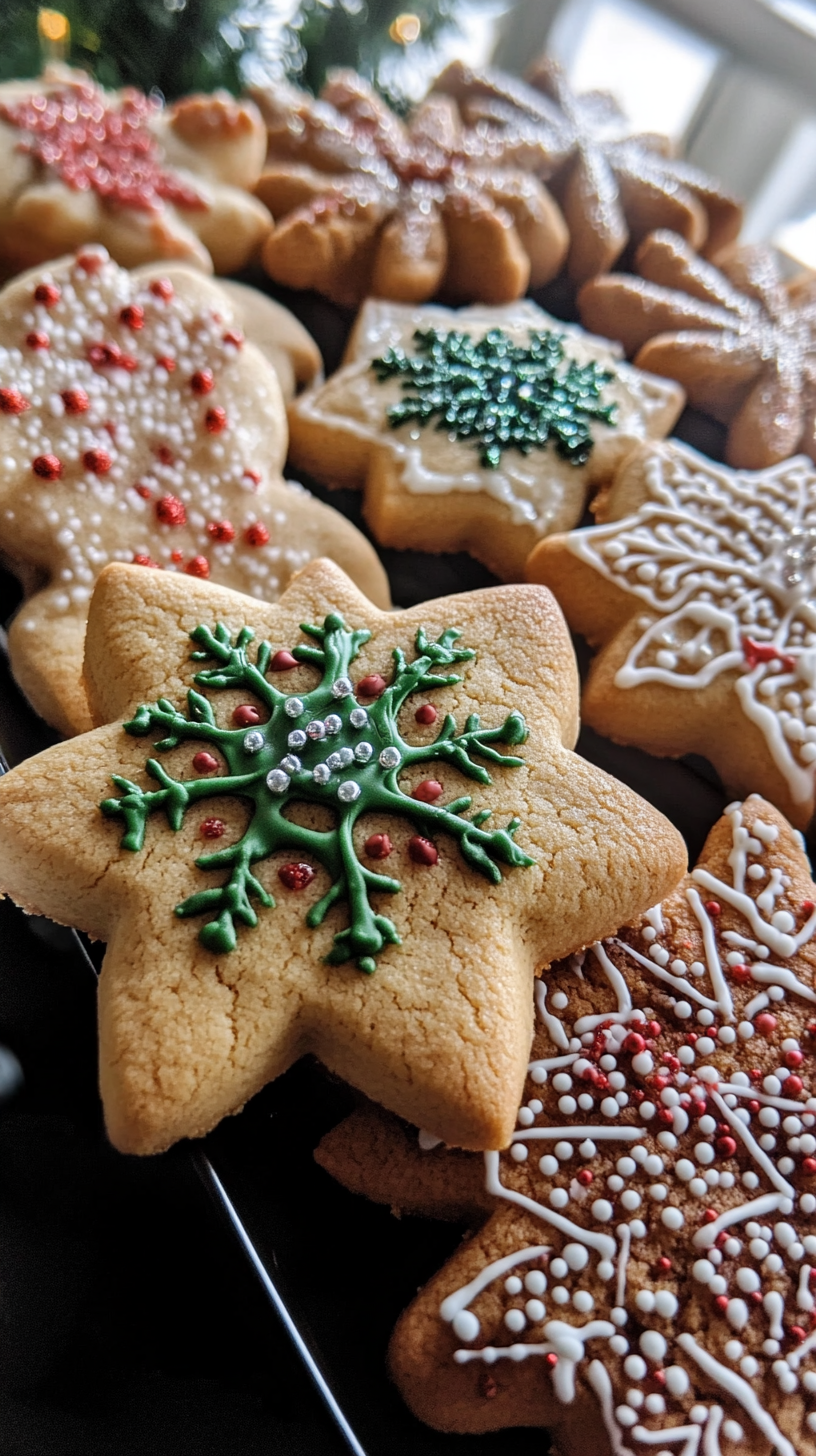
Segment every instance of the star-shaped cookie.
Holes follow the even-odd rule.
[[[323,1139],[317,1160],[350,1188],[399,1209],[486,1221],[421,1292],[397,1325],[390,1348],[390,1369],[404,1397],[420,1418],[446,1431],[482,1431],[516,1425],[546,1425],[559,1452],[645,1456],[656,1450],[692,1455],[812,1456],[816,1449],[816,1330],[813,1265],[816,1255],[816,1093],[811,1064],[816,1034],[816,889],[798,836],[773,807],[754,796],[729,807],[710,835],[697,866],[677,890],[628,929],[547,972],[536,987],[537,1031],[511,1149],[477,1156],[445,1149],[379,1109],[363,1108]]]
[[[435,89],[455,97],[466,121],[503,140],[511,156],[514,151],[549,182],[564,212],[571,238],[566,268],[576,285],[611,269],[629,243],[657,227],[672,228],[707,255],[714,257],[738,237],[743,209],[715,180],[682,159],[672,156],[666,138],[651,134],[634,134],[613,96],[599,91],[575,95],[558,63],[544,55],[528,70],[527,85],[499,72],[477,72],[457,61],[452,63],[435,82]]]
[[[224,92],[186,97],[167,109],[131,87],[118,93],[104,92],[86,73],[54,64],[39,79],[7,82],[0,86],[0,266],[9,275],[86,244],[101,243],[125,267],[166,259],[226,274],[247,265],[272,223],[266,208],[249,194],[260,173],[265,147],[264,126],[254,104],[236,100]]]
[[[537,547],[528,564],[529,579],[550,585],[573,628],[602,649],[593,662],[582,700],[583,719],[611,739],[671,757],[694,751],[710,758],[729,792],[745,793],[751,784],[780,807],[796,825],[806,828],[813,813],[816,769],[816,468],[803,455],[761,472],[738,472],[714,463],[686,446],[668,442],[633,453],[599,503],[596,527],[555,537]]]
[[[801,451],[816,459],[816,284],[810,272],[785,282],[778,256],[767,247],[742,247],[719,269],[697,256],[681,236],[661,230],[645,238],[635,257],[636,276],[620,273],[586,283],[578,298],[582,321],[598,332],[621,341],[638,366],[678,380],[687,392],[689,402],[729,426],[725,458],[737,468],[762,469]]]
[[[361,310],[341,370],[302,396],[290,407],[290,459],[329,486],[363,486],[365,515],[377,540],[386,545],[434,552],[466,550],[505,580],[521,580],[526,556],[541,537],[576,525],[590,494],[611,478],[619,462],[638,440],[663,437],[673,426],[684,401],[681,389],[622,363],[614,346],[556,320],[528,300],[504,307],[475,306],[457,312],[432,305],[405,305],[369,300]]]
[[[38,712],[66,734],[91,726],[81,682],[83,639],[91,588],[103,565],[114,559],[209,578],[266,599],[275,599],[293,573],[315,555],[331,554],[380,605],[389,602],[386,576],[371,546],[347,520],[280,478],[288,437],[279,383],[271,363],[245,338],[238,324],[247,310],[246,289],[231,295],[190,269],[152,267],[127,273],[96,246],[15,279],[0,295],[0,548],[24,583],[28,598],[10,627],[12,670]],[[273,321],[261,302],[259,341],[268,352]]]
[[[301,571],[275,607],[197,580],[120,565],[108,566],[95,588],[88,625],[85,674],[97,729],[26,761],[0,780],[0,886],[23,905],[109,942],[100,985],[101,1086],[109,1134],[119,1149],[146,1154],[207,1131],[307,1051],[384,1104],[456,1143],[479,1148],[509,1141],[530,1047],[533,973],[538,967],[610,930],[678,883],[686,861],[681,839],[662,816],[620,784],[571,752],[577,730],[577,683],[570,639],[551,594],[537,587],[500,588],[432,601],[398,615],[380,611],[329,561]]]

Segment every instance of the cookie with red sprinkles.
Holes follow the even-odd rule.
[[[317,1160],[350,1189],[400,1209],[483,1224],[420,1293],[398,1323],[390,1348],[390,1369],[405,1399],[420,1418],[439,1429],[475,1433],[519,1424],[550,1427],[560,1452],[612,1456],[646,1456],[657,1449],[687,1456],[814,1456],[816,1438],[816,892],[800,836],[770,804],[754,796],[729,806],[710,834],[697,865],[673,894],[616,935],[544,971],[536,986],[536,1031],[515,1131],[506,1149],[478,1157],[444,1147],[431,1131],[418,1132],[372,1105],[358,1111],[322,1140]]]
[[[60,731],[73,733],[91,725],[81,681],[83,637],[92,585],[107,562],[121,561],[223,583],[257,598],[275,600],[293,574],[316,555],[332,555],[377,603],[388,604],[386,576],[371,546],[346,519],[281,478],[288,431],[274,364],[245,337],[229,296],[199,273],[176,267],[124,271],[96,244],[16,279],[0,294],[0,547],[29,593],[11,627],[9,641],[13,671],[35,708]]]

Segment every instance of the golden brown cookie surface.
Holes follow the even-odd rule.
[[[510,1138],[529,1052],[534,969],[611,928],[678,882],[686,855],[672,826],[629,790],[570,752],[577,730],[575,664],[562,618],[549,594],[536,587],[502,588],[438,600],[397,615],[378,611],[332,563],[322,561],[298,574],[276,607],[169,573],[111,565],[96,586],[88,628],[85,676],[98,729],[31,759],[0,781],[0,882],[17,899],[109,941],[100,987],[101,1079],[109,1133],[118,1147],[146,1153],[207,1130],[308,1050],[375,1099],[465,1145],[487,1147]]]

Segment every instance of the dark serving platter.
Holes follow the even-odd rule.
[[[39,1256],[20,1266],[52,1281],[43,1300],[4,1254],[5,1205],[0,1197],[0,1456],[92,1456],[96,1452],[236,1453],[267,1449],[278,1451],[408,1456],[541,1456],[548,1446],[541,1430],[514,1430],[481,1437],[446,1437],[421,1426],[409,1413],[386,1377],[385,1354],[392,1324],[419,1287],[440,1267],[461,1238],[464,1228],[393,1215],[340,1189],[312,1160],[319,1138],[354,1106],[354,1093],[306,1058],[203,1140],[149,1161],[121,1158],[105,1144],[95,1083],[95,977],[101,950],[43,920],[27,920],[7,903],[0,903],[0,1038],[22,1062],[27,1089],[0,1114],[0,1163],[22,1172],[29,1194],[39,1186],[25,1151],[26,1130],[45,1121],[77,1181],[102,1165],[124,1198],[158,1202],[167,1232],[153,1230],[150,1263],[166,1258],[169,1287],[186,1261],[209,1261],[181,1292],[195,1314],[209,1287],[218,1285],[237,1330],[223,1340],[229,1362],[253,1361],[246,1382],[263,1390],[265,1357],[276,1399],[256,1426],[230,1425],[229,1402],[204,1429],[188,1405],[161,1434],[134,1421],[131,1435],[100,1417],[91,1381],[88,1412],[50,1421],[42,1412],[43,1380],[53,1414],[55,1356],[44,1354],[41,1378],[27,1353],[18,1380],[13,1360],[22,1361],[12,1327],[31,1308],[48,1321],[52,1347],[60,1319],[72,1326],[71,1280],[82,1282],[82,1262],[72,1244],[50,1248],[44,1274]],[[651,801],[677,825],[694,858],[726,800],[714,773],[702,760],[660,761],[582,730],[577,750]],[[466,556],[430,556],[383,551],[397,606],[494,583],[490,573]],[[0,652],[0,748],[12,765],[55,739],[22,699]],[[301,317],[322,346],[328,370],[337,365],[351,320],[329,304],[275,291]],[[721,437],[711,425],[687,412],[676,433],[708,454],[720,455]],[[183,1326],[189,1354],[181,1367],[192,1386],[211,1360],[195,1341],[194,1318]],[[157,1365],[168,1352],[168,1332],[141,1315],[139,1353],[150,1364],[150,1342],[155,1340]],[[353,492],[328,492],[304,482],[361,525],[359,499]],[[13,578],[0,571],[0,620],[8,621],[20,596]],[[267,1314],[240,1267],[241,1254],[257,1278]],[[233,1238],[216,1240],[214,1213]],[[41,1187],[54,1197],[54,1180],[43,1175]],[[87,1206],[75,1191],[79,1225]],[[143,1259],[137,1232],[131,1260]],[[11,1324],[3,1309],[11,1286]],[[59,1188],[73,1184],[66,1168]],[[55,1363],[65,1372],[64,1349]]]

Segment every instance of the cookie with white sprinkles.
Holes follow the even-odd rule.
[[[278,375],[267,357],[242,335],[231,296],[198,273],[179,267],[124,271],[96,246],[17,278],[0,293],[0,548],[29,593],[8,634],[13,672],[37,711],[65,733],[91,726],[80,675],[89,598],[96,578],[109,561],[130,562],[216,581],[265,600],[275,600],[293,573],[315,556],[330,555],[381,605],[389,602],[386,576],[370,544],[345,518],[280,478],[288,440]]]
[[[390,1369],[411,1409],[435,1428],[465,1432],[538,1424],[551,1428],[558,1452],[646,1456],[655,1450],[693,1456],[807,1456],[816,1451],[816,1030],[816,893],[799,836],[771,805],[755,796],[730,806],[707,839],[700,861],[677,891],[628,929],[545,972],[536,989],[538,1018],[525,1093],[509,1149],[477,1157],[445,1148],[374,1107],[363,1108],[323,1139],[317,1160],[348,1187],[407,1212],[488,1219],[426,1286],[398,1323],[390,1349]]]

